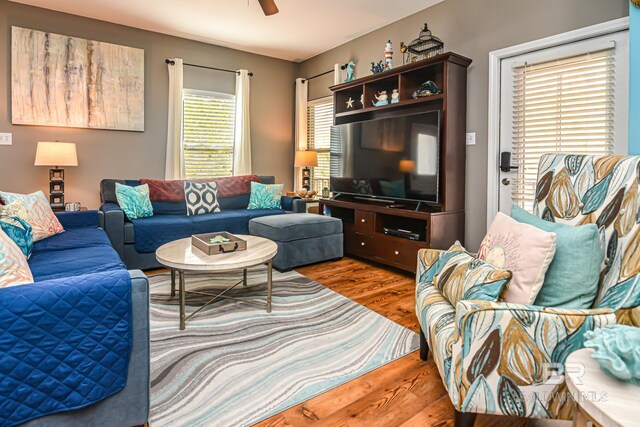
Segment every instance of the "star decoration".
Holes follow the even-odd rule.
[[[348,101],[346,102],[347,106],[347,109],[352,108],[353,108],[354,99],[353,101],[352,97],[349,97]]]

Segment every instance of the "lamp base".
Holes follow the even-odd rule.
[[[311,188],[311,170],[308,168],[303,168],[302,171],[302,187],[306,189],[308,192]]]
[[[57,167],[49,170],[50,184],[49,182],[50,203],[51,209],[55,211],[65,211],[64,190],[64,169]]]

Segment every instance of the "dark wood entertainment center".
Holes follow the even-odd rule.
[[[465,156],[467,69],[472,60],[453,53],[445,53],[435,57],[401,66],[385,72],[368,76],[332,87],[334,103],[334,125],[384,118],[389,118],[431,111],[441,111],[439,204],[425,204],[404,208],[389,207],[376,201],[344,196],[334,199],[320,199],[320,211],[343,220],[345,253],[372,260],[411,272],[416,272],[418,250],[422,248],[446,249],[457,240],[464,242],[465,205]],[[367,105],[379,91],[385,90],[390,94],[393,89],[398,89],[400,96],[399,102],[378,107],[356,106],[347,110],[346,103],[349,98],[359,100],[362,94]],[[415,99],[411,96],[425,80],[433,80],[441,90],[441,94]],[[383,232],[384,227],[408,230],[418,235],[418,241],[389,235]]]

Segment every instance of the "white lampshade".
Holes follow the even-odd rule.
[[[36,156],[34,166],[78,166],[76,143],[56,142],[38,142]]]
[[[318,157],[316,151],[297,151],[295,154],[295,161],[294,163],[295,167],[314,167],[318,166]]]

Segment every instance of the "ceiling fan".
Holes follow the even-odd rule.
[[[266,16],[270,16],[278,13],[279,11],[275,3],[275,0],[258,0],[259,3],[263,11]]]

